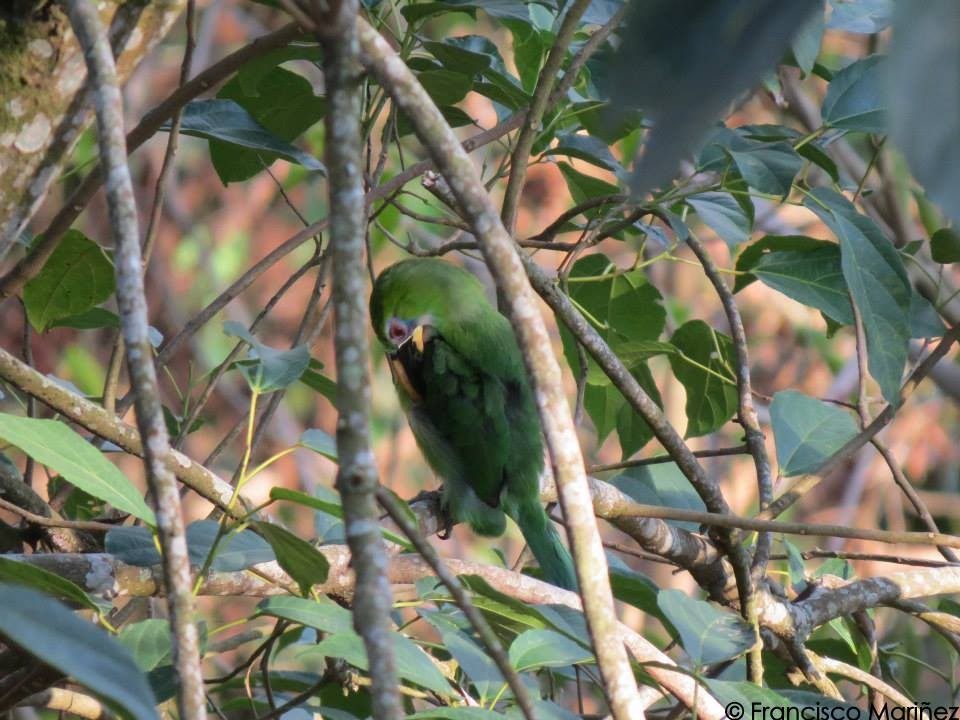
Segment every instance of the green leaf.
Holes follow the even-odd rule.
[[[30,322],[36,330],[43,332],[59,320],[86,312],[111,296],[115,289],[114,266],[106,251],[79,231],[70,229],[66,232],[38,274],[26,283],[23,292],[23,299]]]
[[[741,248],[736,258],[735,268],[738,273],[734,286],[734,293],[738,292],[756,280],[756,276],[750,272],[765,254],[776,251],[812,251],[821,248],[824,241],[804,236],[795,236],[767,235],[748,245]]]
[[[285,488],[273,487],[270,491],[270,500],[276,500],[289,501],[315,510],[338,519],[343,520],[343,511],[339,501],[332,502],[303,493]],[[385,529],[381,531],[385,539],[404,548],[407,552],[415,552],[414,548],[405,538]]]
[[[558,162],[558,166],[562,173],[572,197],[577,204],[583,203],[593,198],[621,194],[620,188],[605,181],[582,173],[565,162]]]
[[[803,166],[803,160],[788,142],[781,141],[770,143],[764,143],[741,148],[737,142],[728,151],[742,177],[750,187],[762,192],[785,198],[790,192],[794,178]]]
[[[910,316],[910,324],[911,338],[918,339],[928,339],[942,337],[945,332],[945,326],[939,314],[929,300],[913,290],[911,295]]]
[[[477,692],[484,701],[492,699],[503,685],[504,680],[502,675],[487,653],[461,630],[448,627],[438,628],[441,634],[441,640],[444,647],[451,655],[474,686]]]
[[[651,0],[635,5],[623,35],[631,41],[622,43],[606,92],[620,108],[643,108],[655,122],[633,174],[633,190],[637,195],[663,184],[673,176],[682,157],[694,149],[715,119],[740,92],[752,86],[773,69],[795,35],[821,3],[817,0],[713,0]]]
[[[116,328],[119,327],[119,319],[116,314],[102,307],[95,307],[80,313],[56,320],[50,323],[48,327],[67,327],[77,329],[94,329],[106,327]]]
[[[0,555],[0,583],[20,585],[28,587],[55,598],[68,600],[81,606],[99,613],[100,609],[95,600],[81,588],[69,580],[39,567],[22,562],[16,561]]]
[[[278,563],[296,582],[305,596],[309,594],[312,587],[326,582],[329,571],[329,561],[316,547],[281,527],[267,522],[259,521],[252,524],[267,541],[273,549]]]
[[[153,526],[156,521],[152,510],[147,506],[139,492],[115,465],[111,463],[95,448],[61,421],[20,417],[0,413],[0,437],[19,448],[39,463],[59,474],[74,486],[122,511],[130,514]]]
[[[408,638],[395,632],[390,635],[393,646],[398,675],[403,679],[447,697],[453,693],[453,689],[425,652]],[[351,630],[347,632],[336,632],[328,636],[316,645],[309,648],[309,655],[318,654],[328,657],[339,657],[361,670],[368,671],[368,660],[366,651],[361,637]]]
[[[260,563],[270,562],[277,559],[272,548],[264,538],[249,530],[231,533],[228,537],[221,538],[216,548],[216,554],[211,564],[211,569],[222,572],[238,572]],[[220,531],[219,522],[212,520],[198,520],[189,524],[186,531],[190,559],[192,564],[202,565],[212,550]]]
[[[223,324],[225,334],[237,337],[250,344],[255,357],[238,363],[251,388],[261,394],[273,392],[284,388],[297,381],[307,369],[310,360],[309,351],[304,343],[289,350],[279,350],[268,346],[256,340],[242,324],[234,321],[229,321]]]
[[[172,660],[172,645],[170,625],[166,619],[147,619],[123,627],[117,637],[118,641],[131,653],[138,667],[144,672],[148,672],[162,665],[170,664]]]
[[[406,720],[502,720],[503,714],[476,707],[439,707],[406,715]]]
[[[564,155],[582,160],[598,167],[614,172],[620,172],[623,168],[610,151],[608,144],[590,135],[574,134],[558,135],[556,145],[546,150],[544,154],[549,155]]]
[[[682,646],[697,667],[725,661],[740,656],[752,647],[755,641],[753,630],[740,616],[728,609],[722,609],[714,604],[690,598],[680,590],[667,589],[660,591],[657,604],[679,633]]]
[[[887,92],[896,100],[889,109],[890,136],[904,155],[915,177],[925,188],[927,193],[954,222],[960,222],[960,148],[956,140],[960,135],[960,46],[957,42],[957,8],[954,0],[901,0],[895,4],[895,32],[891,42]]]
[[[867,342],[868,366],[871,374],[880,386],[883,397],[890,403],[898,404],[901,378],[906,361],[910,331],[911,286],[899,254],[890,241],[870,219],[860,214],[845,197],[827,188],[815,188],[804,204],[820,217],[837,237],[840,243],[843,274],[862,319]]]
[[[221,141],[237,148],[250,150],[263,157],[266,163],[279,158],[302,166],[311,171],[324,171],[324,166],[314,157],[276,136],[255,120],[247,110],[234,100],[224,99],[191,101],[184,109],[180,130],[183,134],[215,141]]]
[[[323,365],[311,357],[308,367],[298,380],[312,389],[327,398],[334,406],[336,402],[337,385],[335,381],[319,372]]]
[[[522,633],[514,640],[509,649],[509,657],[512,665],[519,671],[523,671],[541,667],[563,667],[591,661],[593,657],[592,653],[560,633],[547,629],[531,629]]]
[[[638,503],[704,512],[706,508],[703,501],[674,462],[628,468],[609,482]],[[667,523],[696,532],[700,529],[696,523],[690,522],[668,520]]]
[[[885,70],[885,57],[881,55],[873,55],[853,63],[837,73],[829,84],[821,109],[822,119],[825,124],[837,129],[867,132],[882,133],[886,132],[886,107],[883,90],[883,74]]]
[[[823,12],[817,12],[812,17],[794,38],[791,45],[794,58],[803,75],[808,75],[812,70],[819,54],[825,29],[825,20]]]
[[[283,619],[310,627],[325,633],[352,633],[353,625],[352,612],[325,598],[318,601],[290,596],[278,596],[265,599],[258,604],[257,609],[259,614]]]
[[[513,38],[514,61],[521,80],[521,85],[526,92],[532,93],[538,81],[544,55],[549,48],[550,44],[546,43],[544,38],[531,24],[528,17],[522,20],[508,20],[504,22],[510,30]]]
[[[156,545],[153,534],[149,528],[138,526],[127,527],[121,526],[110,530],[105,537],[105,551],[121,562],[130,565],[140,567],[151,567],[160,563],[162,559]]]
[[[853,314],[849,293],[842,271],[840,246],[834,243],[823,241],[815,249],[774,251],[762,255],[752,270],[753,274],[768,286],[805,305],[816,308],[841,324],[853,324]]]
[[[323,55],[322,48],[316,44],[293,43],[268,52],[262,56],[246,61],[236,76],[240,89],[245,96],[254,97],[260,96],[260,90],[261,86],[277,66],[292,60],[307,60],[316,63],[321,62]],[[269,92],[274,88],[264,88]]]
[[[930,246],[931,254],[935,262],[940,263],[949,263],[960,262],[960,234],[952,228],[941,228],[934,233],[930,240]]]
[[[551,626],[535,606],[524,603],[493,588],[481,576],[471,575],[460,575],[459,580],[472,592],[474,605],[483,613],[495,628],[500,627],[511,633],[518,634],[530,628],[543,628]]]
[[[797,391],[789,390],[776,393],[770,407],[771,424],[773,429],[779,466],[782,474],[788,476],[814,473],[837,451],[858,433],[858,427],[850,413],[834,404],[827,403],[805,395]]]
[[[299,438],[298,444],[326,457],[334,462],[338,461],[336,442],[335,438],[320,429],[312,428],[304,431]]]
[[[276,143],[287,144],[323,118],[326,112],[326,100],[314,95],[310,82],[298,74],[279,67],[268,68],[252,88],[252,77],[239,75],[226,83],[216,96],[221,101],[233,101],[249,114],[250,118],[273,138]],[[210,153],[212,162],[223,184],[247,180],[260,172],[277,158],[297,162],[311,170],[323,170],[322,164],[288,144],[301,155],[291,158],[266,146],[249,148],[243,143],[210,139]],[[313,48],[309,55],[316,55],[320,48]],[[305,163],[303,158],[309,158],[313,165]]]
[[[685,323],[675,331],[670,341],[677,349],[679,353],[668,356],[674,374],[686,390],[687,437],[701,436],[717,430],[730,419],[737,410],[738,400],[737,390],[732,370],[734,366],[734,355],[732,342],[729,337],[713,329],[703,321],[693,320]]]
[[[704,223],[714,231],[732,249],[749,240],[750,236],[752,223],[741,207],[731,195],[721,192],[704,192],[690,197],[686,201]]]
[[[488,39],[481,36],[473,35],[454,38],[447,38],[443,42],[423,41],[423,47],[442,63],[445,68],[470,75],[475,75],[490,67],[495,59],[499,59],[499,53],[496,48]]]
[[[126,649],[104,631],[77,617],[58,602],[32,590],[8,585],[0,585],[0,634],[41,660],[97,694],[120,706],[138,719],[158,718],[153,697],[145,678]]]
[[[894,10],[894,0],[830,0],[831,10],[828,27],[853,33],[872,34],[881,32],[890,26]],[[897,30],[899,33],[901,26],[898,22]]]
[[[469,75],[447,69],[438,69],[419,73],[417,77],[421,84],[437,105],[443,106],[448,105],[453,105],[462,100],[472,88],[472,83]]]

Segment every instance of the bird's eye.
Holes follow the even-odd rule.
[[[390,340],[398,344],[406,338],[408,333],[406,325],[398,319],[390,319],[388,326],[388,335]]]

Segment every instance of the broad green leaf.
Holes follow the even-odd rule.
[[[816,308],[840,324],[853,324],[853,315],[848,288],[843,276],[841,264],[841,251],[839,245],[829,242],[823,242],[817,249],[774,251],[764,254],[752,269],[752,273],[770,287],[805,305]]]
[[[311,84],[299,74],[275,66],[266,70],[255,86],[249,74],[242,79],[239,75],[226,83],[216,96],[220,101],[233,101],[247,112],[251,118],[278,142],[286,145],[324,117],[326,110],[326,100],[314,95]],[[211,139],[210,146],[211,159],[223,184],[247,180],[260,172],[277,158],[292,160],[265,147],[247,149],[234,143]],[[309,55],[316,55],[320,48],[313,48]],[[308,165],[298,161],[309,169],[322,169]]]
[[[155,517],[139,492],[125,475],[96,449],[61,421],[21,417],[0,413],[0,438],[16,446],[39,463],[59,474],[72,485],[124,512],[128,513],[151,525],[155,525]]]
[[[939,314],[929,300],[928,300],[913,289],[911,296],[910,313],[910,326],[911,338],[918,339],[928,339],[942,337],[945,332],[945,326]]]
[[[735,703],[740,706],[749,709],[755,703],[766,710],[772,715],[774,709],[791,708],[792,704],[788,699],[773,689],[758,686],[747,681],[724,681],[705,678],[705,682],[710,692],[724,705]]]
[[[631,40],[622,44],[606,91],[618,108],[642,108],[652,116],[653,126],[633,175],[633,191],[639,195],[649,189],[661,186],[674,175],[681,158],[695,148],[714,120],[741,91],[752,86],[773,69],[796,34],[821,4],[818,0],[793,0],[787,3],[777,0],[649,0],[635,6],[623,35]]]
[[[679,469],[676,464],[671,462],[630,468],[611,480],[611,484],[639,503],[704,512],[706,508],[702,500]],[[698,524],[690,522],[668,520],[667,523],[694,531],[698,531]]]
[[[114,328],[120,328],[120,320],[117,314],[102,307],[95,307],[81,313],[60,319],[50,323],[49,328],[60,327],[67,327],[77,329],[91,329],[107,327]],[[163,342],[163,335],[154,326],[148,326],[148,337],[150,344],[157,349]]]
[[[86,312],[111,296],[116,288],[113,263],[103,248],[79,231],[71,229],[66,232],[38,274],[26,283],[23,290],[23,299],[30,322],[36,330],[42,332],[52,326],[56,321]]]
[[[308,595],[312,587],[326,582],[329,571],[329,563],[326,557],[313,545],[281,527],[267,522],[260,521],[253,524],[271,546],[279,564],[297,583],[303,595]]]
[[[589,135],[575,134],[566,134],[557,137],[557,144],[544,152],[548,155],[564,155],[582,160],[591,164],[613,172],[620,172],[623,168],[610,151],[607,143]]]
[[[594,657],[589,651],[560,633],[547,629],[532,629],[524,632],[517,637],[509,648],[509,657],[512,665],[519,671],[523,671],[541,667],[563,667],[591,661]]]
[[[740,656],[754,646],[755,640],[752,628],[735,612],[708,602],[692,599],[680,590],[666,589],[658,594],[658,606],[679,633],[682,646],[697,667],[725,661]]]
[[[333,437],[321,430],[316,428],[311,428],[303,431],[297,443],[335,462],[338,460],[336,441]]]
[[[867,342],[868,366],[871,374],[880,386],[883,397],[894,405],[899,402],[900,383],[907,356],[910,328],[911,286],[899,254],[890,241],[870,219],[859,213],[845,197],[828,188],[815,188],[804,204],[820,217],[837,237],[840,243],[843,274],[862,319]]]
[[[444,696],[453,694],[453,689],[425,652],[406,636],[395,632],[390,635],[392,641],[398,675],[403,679],[416,684]],[[346,632],[336,632],[326,637],[317,645],[309,647],[309,655],[318,654],[328,657],[339,657],[365,672],[368,668],[368,660],[366,651],[361,637],[351,630]]]
[[[481,576],[471,575],[462,575],[458,578],[473,594],[474,605],[483,613],[495,629],[500,628],[512,634],[518,634],[530,628],[544,628],[550,626],[537,607],[524,603],[493,588]]]
[[[256,340],[242,324],[234,321],[229,321],[224,324],[224,332],[228,335],[238,337],[251,345],[254,357],[237,363],[251,387],[261,394],[269,393],[285,388],[300,378],[308,367],[310,359],[309,351],[304,343],[289,350],[279,350],[268,346]]]
[[[164,619],[147,619],[123,627],[117,637],[120,643],[129,650],[140,669],[144,672],[148,672],[158,667],[172,662],[172,645],[170,623]]]
[[[703,321],[693,320],[685,323],[675,331],[670,340],[679,353],[668,356],[674,374],[686,390],[687,437],[701,436],[717,430],[731,418],[738,408],[737,390],[733,373],[734,357],[732,342],[729,337],[713,329]]]
[[[499,59],[499,53],[494,45],[486,38],[474,35],[447,39],[442,42],[427,41],[423,42],[423,47],[442,63],[445,68],[470,75],[478,74],[492,65],[494,58]]]
[[[746,287],[757,279],[755,275],[750,272],[765,254],[776,251],[811,251],[821,248],[824,241],[804,236],[791,236],[767,235],[752,243],[741,248],[736,258],[735,267],[738,274],[733,288],[735,293]]]
[[[782,475],[787,476],[815,473],[832,455],[857,434],[859,428],[850,413],[834,404],[827,403],[805,395],[797,391],[789,390],[776,393],[770,407],[771,424],[774,434],[778,462]]]
[[[599,384],[587,383],[585,390],[584,405],[597,430],[598,442],[602,442],[611,431],[616,430],[621,448],[621,453],[624,458],[631,456],[645,445],[653,436],[652,429],[626,400],[617,388],[609,380]],[[660,393],[647,366],[641,361],[627,365],[631,368],[631,373],[645,391],[659,405],[663,404]]]
[[[55,600],[29,589],[0,584],[0,634],[45,663],[62,672],[76,682],[121,707],[140,720],[159,717],[156,711],[154,698],[144,676],[126,649],[107,633],[76,616]]]
[[[441,106],[452,105],[462,100],[472,88],[471,79],[469,75],[447,69],[440,69],[419,73],[417,77],[421,84],[436,104]]]
[[[942,228],[936,231],[930,239],[930,248],[931,254],[935,262],[942,263],[949,263],[960,262],[960,234],[954,228]]]
[[[292,43],[271,51],[262,56],[246,61],[236,76],[240,89],[245,96],[254,97],[260,96],[260,87],[275,67],[292,60],[307,60],[316,63],[321,61],[323,56],[322,48],[316,44]]]
[[[872,34],[881,32],[890,26],[894,10],[894,0],[830,0],[831,10],[828,27],[853,33]],[[898,33],[901,27],[898,23],[897,27]]]
[[[455,128],[467,126],[476,124],[474,119],[458,107],[452,106],[440,106],[438,109],[445,120],[450,127]],[[413,125],[406,113],[400,112],[397,118],[396,129],[397,137],[402,138],[415,133]]]
[[[502,720],[503,716],[501,713],[475,707],[439,707],[418,712],[406,715],[406,720]]]
[[[528,20],[507,20],[503,23],[509,28],[513,37],[513,49],[514,61],[524,90],[529,93],[533,92],[540,76],[540,71],[545,53],[549,50],[549,43],[553,38],[545,39]]]
[[[229,144],[241,149],[251,150],[260,155],[268,162],[277,158],[301,165],[311,171],[323,171],[324,167],[317,159],[267,130],[251,116],[249,112],[233,100],[225,99],[194,100],[184,107],[180,130],[184,134]]]
[[[899,0],[895,6],[895,32],[891,42],[887,89],[889,97],[897,99],[889,109],[890,137],[903,153],[912,172],[928,194],[954,222],[960,222],[960,148],[956,140],[960,135],[960,46],[957,42],[957,6],[955,0]]]
[[[881,55],[873,55],[853,63],[836,74],[828,87],[821,110],[823,123],[836,129],[881,133],[886,132],[886,106],[883,90],[883,74],[885,70],[885,57]]]
[[[803,160],[788,142],[781,141],[770,143],[762,143],[742,148],[736,143],[728,151],[742,177],[751,188],[783,198],[789,194],[793,180],[803,165]]]
[[[249,530],[242,530],[220,540],[216,548],[216,554],[211,565],[212,570],[224,572],[237,572],[257,564],[272,561],[277,559],[271,546],[264,538]],[[209,555],[219,532],[219,522],[212,520],[199,520],[190,523],[186,531],[190,559],[193,564],[201,565]]]
[[[794,58],[803,75],[808,75],[812,70],[819,54],[825,29],[825,20],[823,12],[815,12],[813,16],[793,39],[791,46]]]
[[[4,583],[25,586],[59,599],[68,600],[81,606],[99,613],[100,609],[94,599],[81,588],[69,580],[42,568],[26,563],[16,561],[0,555],[0,583]]]
[[[461,669],[473,684],[481,698],[488,700],[492,699],[503,685],[504,679],[496,665],[485,651],[462,631],[458,630],[445,629],[440,632],[443,646],[457,662]]]
[[[711,228],[732,249],[749,240],[751,231],[752,223],[741,207],[731,195],[721,192],[703,192],[688,198],[687,202],[705,224]]]
[[[325,633],[348,633],[353,631],[352,615],[350,611],[325,598],[319,601],[289,596],[278,596],[265,599],[258,604],[257,610],[260,614],[284,619],[313,628]]]
[[[558,166],[562,173],[572,197],[578,205],[594,198],[621,194],[620,188],[604,180],[587,175],[575,169],[567,163],[559,161]]]
[[[126,564],[139,567],[151,567],[158,564],[162,561],[154,536],[150,529],[142,526],[121,526],[110,530],[105,537],[105,550],[116,559]]]
[[[320,363],[311,357],[308,367],[298,380],[322,395],[335,405],[336,399],[337,387],[336,382],[319,372],[324,366]]]
[[[659,589],[653,581],[645,575],[629,568],[616,553],[608,552],[607,557],[612,591],[616,599],[634,606],[642,610],[649,615],[662,619],[662,615],[657,604],[657,596]]]
[[[339,502],[339,498],[333,501],[329,501],[300,492],[284,488],[275,487],[270,490],[270,499],[288,501],[315,509],[320,513],[342,520],[343,516],[342,507]],[[415,551],[412,545],[404,538],[388,530],[383,529],[382,532],[385,539],[404,548],[409,552]],[[316,490],[320,493],[320,487]]]

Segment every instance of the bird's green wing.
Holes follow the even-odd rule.
[[[439,334],[433,333],[419,348],[413,343],[407,343],[394,359],[395,377],[406,376],[398,384],[399,389],[407,395],[405,403],[414,420],[412,425],[418,441],[437,472],[449,480],[460,480],[467,483],[478,497],[492,507],[498,506],[506,475],[505,470],[510,454],[510,429],[508,419],[508,389],[502,379],[489,374],[459,353]]]

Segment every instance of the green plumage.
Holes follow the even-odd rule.
[[[376,279],[370,303],[373,328],[387,352],[402,405],[418,443],[429,464],[443,480],[444,503],[453,520],[469,523],[476,533],[495,537],[505,530],[505,513],[516,521],[549,582],[572,590],[576,584],[571,558],[539,501],[539,480],[544,460],[539,419],[522,358],[509,322],[488,301],[481,283],[469,272],[439,259],[412,259],[391,266]]]

